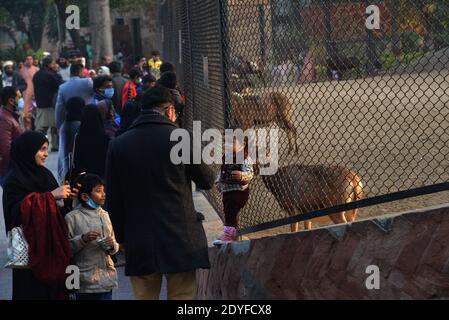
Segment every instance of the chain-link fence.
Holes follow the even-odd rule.
[[[164,33],[164,57],[178,62],[178,69],[183,71],[182,87],[187,94],[187,123],[191,126],[193,120],[201,120],[202,130],[213,129],[260,127],[280,129],[279,148],[279,171],[274,175],[255,178],[250,185],[250,200],[239,216],[239,226],[244,232],[258,229],[252,227],[289,216],[337,206],[362,199],[377,199],[370,204],[390,201],[395,192],[415,191],[402,196],[418,195],[449,189],[446,183],[449,179],[449,117],[449,2],[442,0],[387,0],[383,1],[303,0],[207,0],[166,1],[161,10],[161,23]],[[421,197],[409,198],[395,203],[361,208],[358,216],[369,216],[400,211],[426,205],[447,202],[448,193],[442,192]],[[221,197],[215,190],[206,194],[213,205],[222,213]],[[353,211],[347,209],[346,220],[351,220]],[[332,220],[340,223],[342,216],[334,215]]]

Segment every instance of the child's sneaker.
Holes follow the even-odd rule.
[[[238,239],[237,232],[236,228],[228,226],[225,226],[224,228],[224,232],[218,239],[213,242],[213,245],[219,246],[230,242],[237,241]]]

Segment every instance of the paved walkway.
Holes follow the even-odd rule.
[[[7,300],[11,299],[12,285],[12,271],[3,267],[6,262],[6,238],[3,214],[3,207],[1,202],[2,196],[2,191],[0,187],[0,272],[0,300]],[[223,224],[215,211],[203,195],[199,192],[194,191],[193,194],[194,201],[197,211],[202,212],[205,216],[204,226],[206,231],[209,245],[217,236],[222,230]],[[130,281],[124,274],[124,268],[122,267],[118,269],[119,281],[119,288],[113,292],[113,299],[118,300],[132,300],[133,298]],[[47,165],[55,175],[57,158],[57,153],[51,153],[47,161]],[[166,299],[166,286],[164,280],[161,292],[161,299]]]

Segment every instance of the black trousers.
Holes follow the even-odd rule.
[[[237,227],[238,223],[238,214],[240,211],[246,204],[249,198],[249,189],[242,191],[232,191],[223,193],[223,202],[225,218],[225,226]]]

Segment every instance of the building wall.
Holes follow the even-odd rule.
[[[157,10],[151,11],[150,10],[146,12],[134,12],[126,13],[117,11],[113,11],[111,17],[113,25],[117,26],[117,19],[124,19],[124,27],[128,29],[131,37],[129,41],[132,47],[132,51],[134,55],[138,55],[142,54],[148,58],[151,54],[152,50],[162,50],[158,46],[158,35],[157,20],[158,14]],[[133,31],[133,19],[139,19],[140,23],[140,34],[141,50],[134,45],[136,35]],[[114,37],[114,48],[119,47],[119,37]]]

